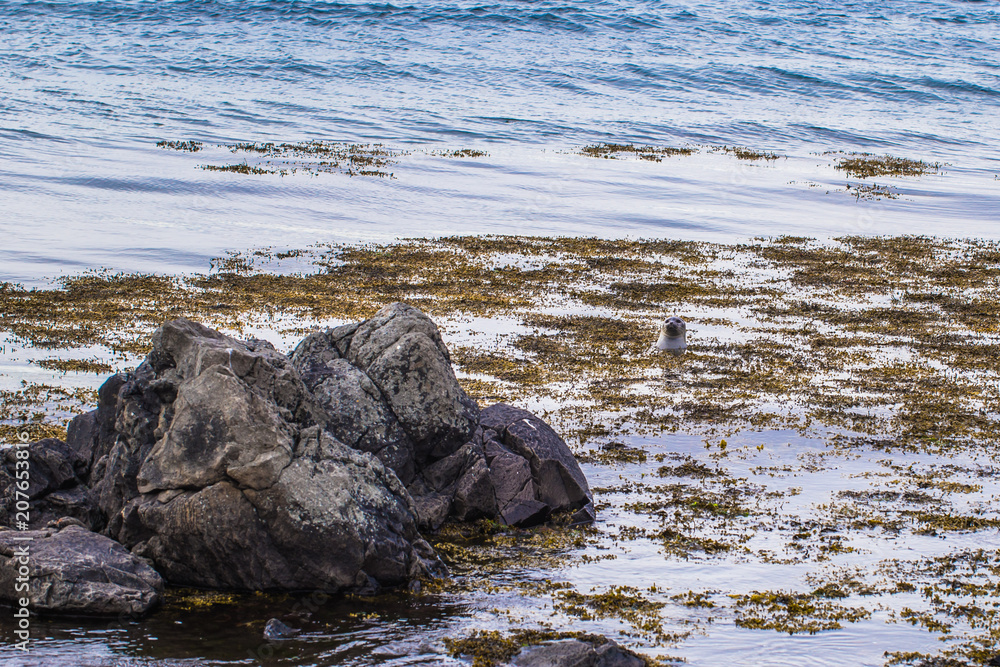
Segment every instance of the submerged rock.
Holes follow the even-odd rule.
[[[621,647],[608,638],[604,643],[568,639],[525,648],[513,659],[511,664],[517,667],[644,667],[645,661],[635,653]]]
[[[272,618],[266,624],[263,634],[264,638],[269,641],[279,641],[291,638],[299,634],[300,630],[288,626],[278,619]]]
[[[75,525],[69,525],[60,530],[13,531],[0,529],[0,598],[10,603],[25,595],[30,601],[29,608],[37,612],[88,615],[144,614],[159,603],[164,584],[163,579],[144,561],[113,540]],[[19,569],[24,563],[20,555],[25,547],[28,551],[27,563],[29,587],[27,593],[16,591],[15,584]]]

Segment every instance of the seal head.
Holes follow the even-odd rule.
[[[684,320],[676,316],[672,316],[665,321],[660,327],[659,337],[654,347],[658,350],[666,351],[676,356],[682,355],[686,350],[686,324]]]

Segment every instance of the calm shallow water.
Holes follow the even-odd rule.
[[[538,2],[370,4],[304,1],[0,2],[0,280],[42,284],[54,276],[101,267],[160,272],[207,271],[212,256],[258,246],[298,247],[335,241],[482,233],[669,237],[727,242],[756,235],[927,234],[1000,238],[1000,12],[994,2]],[[447,664],[440,638],[498,624],[492,608],[505,604],[526,625],[551,618],[539,599],[486,594],[459,598],[428,596],[362,602],[328,601],[297,621],[305,636],[275,649],[268,664]],[[43,665],[139,665],[252,664],[263,621],[301,609],[301,600],[248,599],[202,612],[164,612],[138,624],[36,620],[36,647],[28,662],[2,652],[0,663]],[[840,630],[797,636],[736,628],[725,613],[710,627],[703,614],[673,603],[663,613],[671,628],[696,631],[670,652],[701,666],[732,661],[750,665],[882,665],[884,650],[937,650],[936,636],[904,623],[884,624],[886,611]],[[622,508],[628,496],[611,494],[601,515],[602,549],[587,547],[589,555],[615,553],[618,558],[553,570],[510,571],[499,577],[567,580],[582,591],[614,584],[743,593],[759,589],[804,589],[809,566],[779,566],[729,558],[666,558],[649,540],[614,546],[609,535],[642,519]],[[385,143],[405,152],[389,179],[332,174],[248,175],[203,171],[198,166],[240,162],[220,143],[313,140]],[[898,189],[899,199],[863,201],[843,191],[847,180],[824,151],[867,151],[946,163],[939,175],[875,181]],[[803,511],[855,482],[847,474],[877,468],[875,453],[794,479],[752,478],[755,483],[806,489],[780,512]],[[799,457],[826,450],[825,433],[812,437],[776,432],[731,438],[734,447],[767,443],[757,463],[800,465]],[[653,162],[591,159],[575,152],[595,142],[701,146],[699,154]],[[876,538],[837,562],[863,564],[875,558],[924,556],[962,547],[961,538],[923,538],[901,543]],[[700,436],[678,435],[633,443],[655,452],[684,452],[709,461]],[[54,378],[51,374],[0,355],[4,386]],[[655,466],[620,469],[589,464],[585,469],[595,487],[651,473]],[[708,149],[722,143],[776,151],[782,159],[749,163]],[[158,140],[198,140],[207,148],[194,154],[157,149]],[[489,156],[448,160],[427,151],[477,147]],[[623,628],[610,620],[573,626],[614,634]],[[94,377],[59,376],[63,386],[93,386]],[[749,475],[749,464],[730,461],[735,474]],[[894,596],[893,605],[918,603]]]
[[[611,502],[599,512],[598,539],[590,546],[565,551],[566,566],[542,567],[508,565],[490,577],[493,585],[551,581],[568,582],[579,592],[602,591],[611,586],[632,586],[644,592],[653,584],[660,590],[646,597],[667,603],[659,615],[666,630],[691,634],[673,646],[652,647],[636,636],[636,628],[612,619],[585,621],[553,612],[549,596],[525,597],[516,592],[477,591],[475,580],[466,594],[398,594],[369,599],[346,599],[304,594],[292,596],[244,595],[210,607],[192,608],[178,602],[142,621],[59,619],[34,619],[33,632],[36,643],[28,659],[9,664],[104,666],[140,665],[181,666],[201,664],[360,665],[467,664],[446,655],[443,638],[466,635],[471,628],[489,629],[550,623],[557,628],[606,633],[654,656],[667,654],[694,666],[712,666],[731,660],[745,665],[846,667],[884,665],[886,651],[937,651],[941,643],[935,635],[902,622],[885,623],[890,614],[906,606],[921,607],[919,593],[846,600],[874,611],[872,617],[836,630],[794,635],[736,627],[729,596],[769,590],[809,590],[808,575],[842,567],[870,568],[887,560],[942,555],[964,548],[992,548],[994,538],[980,534],[947,537],[854,535],[849,542],[857,552],[836,555],[828,562],[768,563],[748,553],[708,556],[696,553],[685,559],[663,554],[656,541],[615,539],[622,526],[656,525],[624,506],[641,495],[597,492],[598,502]],[[857,474],[879,469],[885,453],[859,451],[857,458],[831,456],[828,464],[808,469],[830,451],[822,434],[806,437],[792,431],[763,431],[730,436],[727,456],[705,449],[710,439],[687,435],[635,439],[628,444],[645,448],[650,454],[687,455],[774,490],[802,489],[800,494],[758,504],[759,512],[789,518],[816,515],[816,505],[832,501],[839,490],[875,488],[879,484],[857,479]],[[619,466],[583,464],[592,486],[600,488],[657,476],[653,458],[646,464]],[[296,639],[274,644],[260,639],[265,620],[277,616],[303,631]],[[746,544],[750,550],[782,546],[790,532],[759,532]],[[705,592],[717,608],[690,608],[669,596],[690,591]],[[933,464],[933,456],[894,455],[896,464]],[[1000,491],[994,480],[969,502],[988,499]],[[788,465],[798,470],[776,477],[759,471],[758,465],[774,469]],[[581,563],[581,554],[614,559]],[[990,465],[989,460],[957,460],[950,463]],[[459,566],[454,571],[459,578],[476,576]]]
[[[759,235],[923,232],[956,236],[997,236],[1000,159],[1000,13],[992,2],[664,2],[539,2],[370,4],[327,2],[25,2],[1,1],[0,100],[0,279],[29,281],[95,266],[162,271],[201,270],[222,251],[262,245],[295,246],[334,240],[468,233],[632,235],[721,240]],[[406,150],[479,147],[489,158],[449,160],[418,154],[397,166],[394,180],[334,175],[251,176],[201,171],[197,165],[239,162],[223,150],[184,156],[154,148],[161,139],[207,142],[328,140],[383,143]],[[885,153],[949,164],[943,176],[880,180],[900,186],[902,199],[862,203],[841,192],[846,179],[817,154],[829,150]],[[791,157],[756,167],[725,156],[668,159],[662,163],[618,163],[563,153],[600,141],[684,145],[744,144]]]

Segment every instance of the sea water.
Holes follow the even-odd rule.
[[[35,2],[2,0],[0,15],[0,279],[28,283],[93,267],[155,271],[203,271],[221,251],[260,246],[297,247],[319,242],[480,233],[668,237],[723,241],[754,236],[924,233],[996,237],[1000,211],[1000,10],[995,2],[625,2],[374,3],[234,0]],[[244,161],[220,146],[242,142],[300,142],[311,140],[383,144],[408,153],[386,178],[331,174],[247,175],[199,169]],[[942,163],[937,175],[874,181],[896,188],[896,199],[858,200],[826,151],[869,152]],[[579,148],[601,142],[700,147],[697,155],[661,161],[601,160],[579,155]],[[746,162],[710,149],[724,144],[774,152],[778,160]],[[156,148],[161,141],[202,141],[207,150],[190,154]],[[485,151],[483,158],[445,159],[429,152],[469,148]]]
[[[729,242],[754,236],[924,233],[960,237],[1000,238],[1000,11],[996,2],[458,2],[364,3],[306,1],[0,2],[0,280],[45,286],[53,277],[102,267],[157,272],[205,272],[212,258],[230,250],[457,234],[510,234],[662,237]],[[163,611],[142,622],[37,620],[31,656],[2,655],[11,664],[58,665],[254,664],[264,654],[259,623],[272,615],[287,618],[302,601],[244,598],[234,605]],[[329,601],[299,619],[304,634],[296,642],[270,647],[267,662],[278,664],[448,664],[440,639],[495,624],[496,596]],[[933,651],[940,642],[923,630],[877,617],[839,631],[794,636],[735,628],[729,620],[664,650],[699,664],[882,665],[884,649]],[[504,577],[566,579],[581,587],[669,580],[682,587],[741,592],[798,585],[796,566],[774,570],[726,560],[670,561],[649,544],[621,547],[617,558],[558,571],[513,571]],[[385,145],[400,154],[391,178],[337,173],[238,174],[202,168],[261,160],[226,148],[240,142],[301,142],[310,140]],[[839,152],[887,154],[941,164],[934,175],[874,179],[895,192],[895,198],[857,198],[846,186],[859,183],[834,168]],[[692,147],[696,153],[654,161],[588,158],[579,149],[599,143]],[[768,444],[762,459],[823,448],[823,441],[780,432],[733,438],[734,446]],[[803,508],[826,497],[853,472],[803,477]],[[701,439],[679,433],[637,443],[652,452],[700,451]],[[505,601],[520,618],[545,620],[550,610],[516,595]],[[593,485],[615,485],[620,470],[585,465]],[[771,151],[777,159],[740,161],[721,146]],[[602,519],[609,530],[630,519],[613,497]],[[205,146],[197,154],[158,148],[159,141],[198,141]],[[929,539],[897,548],[932,555],[943,543]],[[482,151],[480,158],[448,158],[434,152],[462,149]],[[587,626],[611,634],[621,629],[610,622]]]

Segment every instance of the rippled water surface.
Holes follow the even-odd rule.
[[[995,2],[544,2],[367,4],[328,2],[0,2],[0,183],[3,280],[33,280],[91,266],[198,271],[223,250],[259,245],[300,245],[319,241],[465,233],[505,233],[669,236],[717,240],[758,235],[928,232],[957,236],[996,236],[1000,163],[1000,13]],[[247,141],[296,142],[313,139],[384,144],[416,152],[393,169],[394,179],[332,175],[246,175],[199,170],[199,165],[238,163],[220,144]],[[842,192],[847,182],[824,151],[865,151],[944,163],[943,174],[915,179],[881,178],[902,196],[867,203]],[[727,155],[625,164],[576,156],[579,147],[598,142],[668,145],[744,145],[789,157],[775,162],[744,163]],[[216,151],[180,155],[154,147],[158,140],[198,140]],[[426,151],[472,147],[490,154],[476,159],[431,158]]]
[[[729,242],[759,235],[923,234],[1000,238],[1000,8],[995,1],[775,2],[431,2],[392,4],[294,1],[0,1],[0,280],[43,286],[56,276],[100,268],[168,273],[208,271],[213,256],[260,246],[295,248],[332,242],[459,234],[642,236]],[[496,607],[506,605],[520,624],[552,621],[546,597],[469,593],[333,601],[311,606],[303,597],[252,599],[197,608],[174,607],[143,622],[37,621],[35,650],[27,660],[4,653],[0,663],[39,665],[350,664],[452,664],[440,640],[475,627],[498,627]],[[611,585],[706,591],[724,607],[730,594],[803,587],[807,567],[728,558],[665,558],[653,541],[617,542],[612,535],[643,520],[624,508],[634,496],[603,494],[599,541],[570,551],[573,566],[504,570],[499,578],[569,581],[581,591]],[[895,599],[868,619],[825,633],[792,635],[736,627],[729,616],[672,603],[664,614],[670,631],[692,633],[665,651],[697,665],[883,665],[886,650],[935,651],[937,636],[906,622],[884,623],[908,601]],[[767,511],[788,518],[858,484],[852,476],[877,467],[879,452],[865,451],[810,474],[804,461],[826,450],[828,433],[764,432],[732,437],[731,474],[796,495],[773,501]],[[383,145],[395,154],[387,176],[315,172],[316,159],[269,165],[266,156],[227,149],[238,142],[303,142],[312,140]],[[989,546],[973,535],[872,540],[838,562],[846,566]],[[887,154],[940,164],[927,176],[859,178],[834,169],[840,152]],[[695,153],[654,160],[588,158],[579,149],[601,142],[695,148]],[[634,442],[654,455],[682,452],[709,461],[703,437],[676,434]],[[593,486],[606,487],[656,474],[653,460],[638,467],[584,466]],[[279,615],[303,628],[302,638],[276,647],[259,643],[262,623]],[[7,363],[7,339],[0,341],[4,387],[56,377],[24,363]],[[775,159],[740,160],[723,146],[772,151]],[[243,174],[202,168],[243,164],[288,172]],[[195,153],[156,147],[164,140],[203,142]],[[892,197],[861,197],[857,185],[888,187]],[[586,628],[613,634],[631,629],[605,619]],[[62,386],[95,386],[97,379],[63,374]],[[798,469],[779,481],[751,467]],[[991,480],[974,499],[985,502],[999,490]],[[442,156],[458,148],[483,151],[480,157]],[[754,550],[769,549],[764,532]]]

